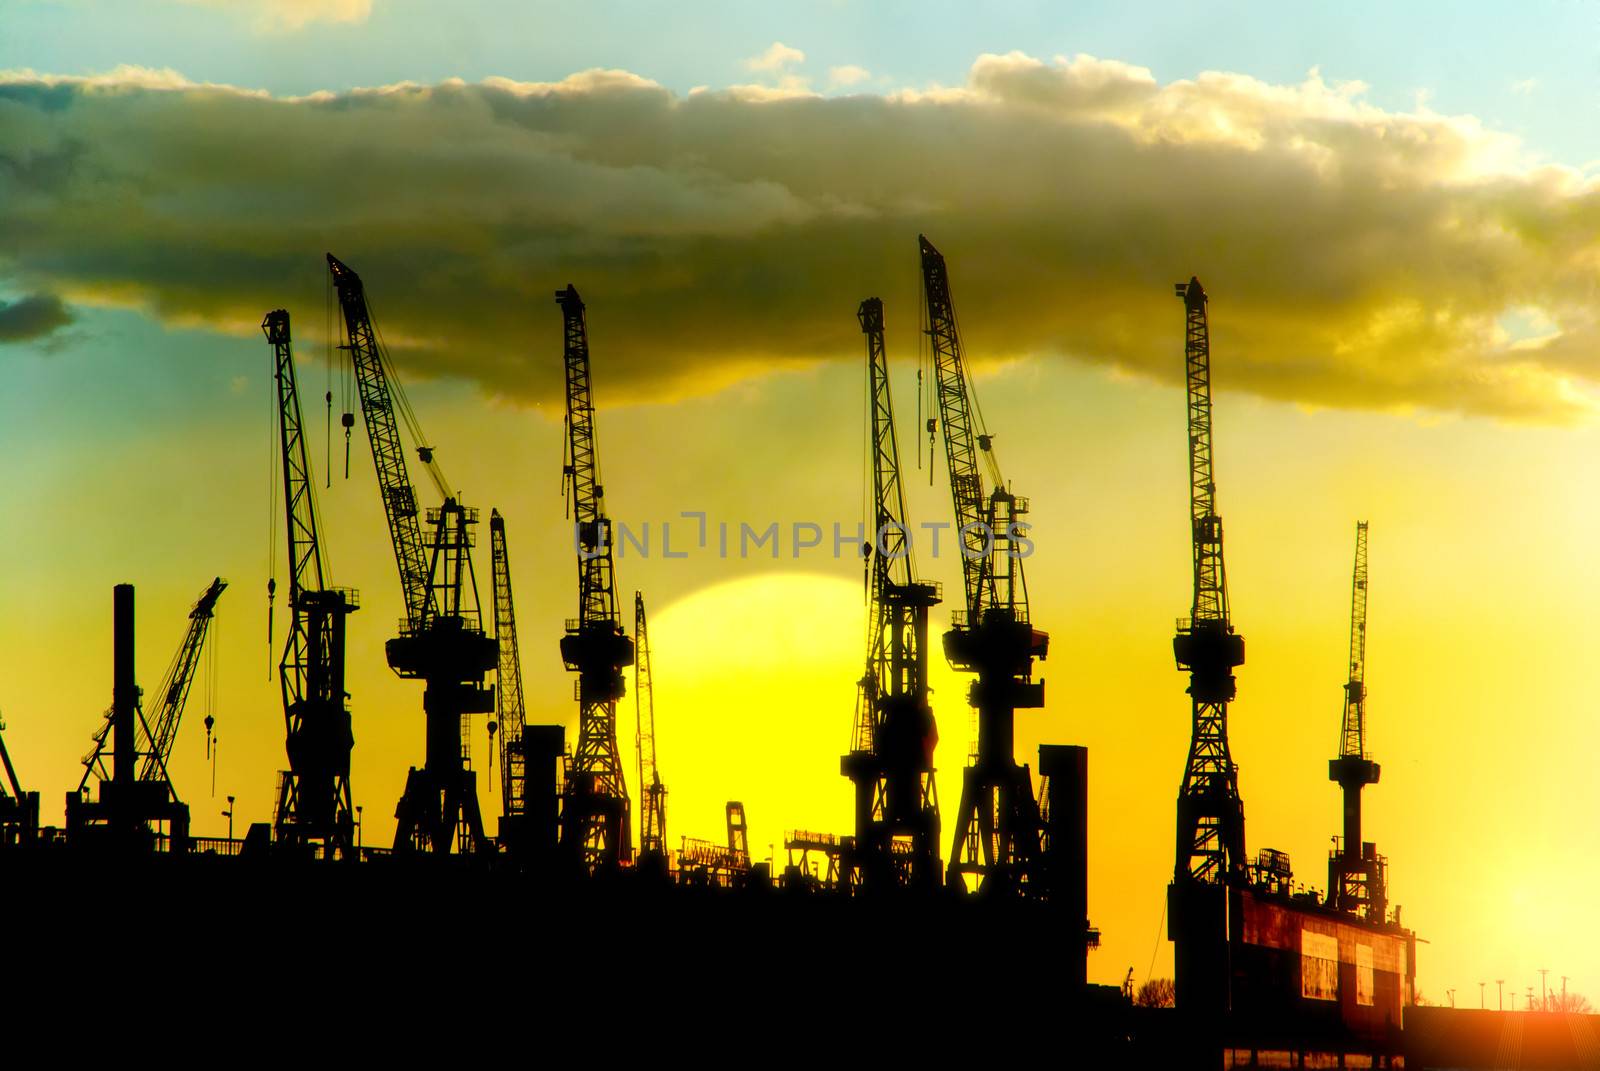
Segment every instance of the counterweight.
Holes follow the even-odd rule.
[[[1032,681],[1032,659],[1046,657],[1049,636],[1031,627],[1023,568],[1027,501],[1012,494],[1001,477],[991,441],[973,406],[944,258],[925,237],[919,237],[927,321],[962,561],[965,602],[944,638],[945,655],[954,667],[977,675],[968,697],[978,716],[978,751],[965,773],[946,881],[964,887],[968,875],[983,883],[1025,891],[1040,852],[1040,822],[1029,770],[1014,759],[1014,710],[1043,706],[1044,681]],[[994,488],[987,493],[977,460],[981,450]]]
[[[903,885],[928,887],[940,884],[939,815],[932,757],[937,734],[928,691],[928,610],[940,601],[938,585],[917,582],[902,485],[884,336],[883,306],[878,298],[868,298],[859,305],[857,316],[866,341],[869,404],[869,464],[872,487],[871,542],[863,548],[869,570],[869,613],[866,670],[860,681],[851,751],[841,759],[841,772],[853,782],[855,794],[854,878],[869,887]]]
[[[578,854],[585,869],[613,866],[631,859],[629,802],[616,734],[616,705],[625,693],[623,670],[634,661],[633,645],[622,625],[615,590],[611,525],[604,508],[603,487],[598,476],[585,305],[571,284],[555,294],[563,315],[563,348],[566,384],[566,460],[563,473],[573,517],[579,582],[578,618],[568,620],[560,645],[566,669],[578,673],[579,737],[570,768],[562,821],[562,844]]]
[[[358,607],[354,591],[329,587],[322,557],[314,484],[305,447],[288,312],[277,310],[268,313],[262,326],[274,356],[286,520],[291,622],[279,669],[289,768],[282,776],[275,813],[275,839],[280,843],[319,851],[326,857],[345,856],[353,849],[354,820],[350,781],[350,761],[353,739],[344,678],[346,616]]]

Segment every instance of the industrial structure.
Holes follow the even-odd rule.
[[[1358,915],[1380,924],[1387,918],[1386,862],[1362,836],[1362,788],[1379,781],[1380,767],[1368,754],[1366,743],[1366,690],[1365,681],[1368,580],[1368,523],[1357,522],[1352,588],[1349,676],[1345,685],[1339,756],[1329,762],[1329,779],[1341,786],[1343,807],[1343,835],[1329,858],[1328,894],[1331,905],[1342,911]]]
[[[1386,863],[1362,837],[1361,789],[1379,779],[1366,742],[1367,522],[1358,523],[1340,750],[1327,772],[1343,792],[1344,835],[1329,860],[1327,896],[1295,885],[1288,855],[1268,848],[1246,857],[1243,806],[1226,723],[1245,646],[1231,619],[1213,460],[1209,299],[1197,277],[1175,288],[1183,302],[1192,600],[1172,643],[1191,700],[1190,743],[1176,807],[1176,853],[1166,909],[1176,971],[1177,1011],[1132,1008],[1130,992],[1087,984],[1086,956],[1100,938],[1089,922],[1088,749],[1043,743],[1035,772],[1015,756],[1015,713],[1044,705],[1033,662],[1046,656],[1050,637],[1033,625],[1024,570],[1028,505],[1005,481],[974,395],[943,255],[918,235],[933,414],[918,430],[943,437],[962,567],[962,601],[942,639],[947,662],[973,678],[966,696],[978,730],[964,770],[949,857],[941,860],[929,632],[943,589],[919,574],[912,551],[881,300],[866,298],[855,311],[867,355],[869,543],[862,547],[869,629],[848,751],[839,764],[854,793],[851,832],[788,831],[784,873],[752,859],[744,804],[728,801],[722,838],[667,840],[666,789],[658,764],[651,642],[643,593],[636,592],[631,636],[618,601],[611,528],[599,466],[585,304],[571,284],[557,292],[566,396],[562,479],[578,568],[578,611],[561,633],[561,661],[576,677],[577,729],[528,722],[504,516],[490,511],[493,635],[484,631],[471,555],[476,517],[446,482],[381,344],[361,278],[331,254],[326,259],[368,435],[406,616],[384,654],[398,676],[424,682],[426,762],[409,770],[391,848],[362,846],[350,772],[354,741],[345,664],[355,592],[332,585],[300,405],[289,312],[274,309],[261,324],[272,352],[291,617],[278,668],[288,753],[271,824],[198,845],[168,764],[224,580],[205,588],[147,720],[134,670],[134,588],[114,588],[113,700],[60,830],[40,828],[37,793],[25,793],[1,739],[0,845],[73,860],[113,854],[167,874],[215,873],[252,854],[310,882],[446,880],[486,893],[485,902],[604,912],[623,905],[646,933],[683,918],[723,920],[736,911],[739,940],[775,943],[820,920],[850,928],[850,951],[882,974],[913,971],[933,932],[951,932],[965,971],[991,971],[987,995],[1047,1014],[1065,1008],[1081,1054],[1118,1053],[1126,1066],[1238,1066],[1280,1049],[1307,1065],[1397,1066],[1415,975],[1415,939],[1389,905]],[[484,831],[469,747],[474,715],[489,714],[490,763],[499,761],[500,822],[492,838]],[[639,786],[637,852],[616,724],[628,666],[633,666]],[[409,478],[401,428],[404,424],[441,501],[424,511]],[[1001,954],[1037,956],[1043,981],[1022,983]]]
[[[643,593],[635,591],[634,662],[636,721],[635,745],[638,757],[641,806],[639,849],[640,863],[647,857],[664,866],[666,861],[666,791],[657,766],[653,679],[646,612]]]
[[[976,675],[968,700],[977,713],[977,748],[964,774],[946,880],[964,886],[970,878],[993,895],[1003,890],[1022,891],[1033,877],[1039,853],[1039,815],[1028,768],[1017,764],[1014,754],[1014,711],[1044,706],[1044,682],[1032,680],[1032,661],[1047,656],[1049,635],[1032,626],[1019,542],[1028,501],[1013,494],[1001,475],[990,434],[972,400],[945,260],[925,236],[919,236],[926,314],[938,408],[937,421],[942,427],[962,563],[964,600],[944,638],[944,652],[953,668]],[[980,452],[992,487],[986,490]]]
[[[0,762],[4,768],[6,782],[0,785],[0,849],[31,844],[37,836],[39,825],[39,792],[26,791],[22,788],[4,741],[4,723],[0,720]]]
[[[498,731],[502,810],[496,839],[503,848],[514,853],[519,851],[525,838],[528,815],[526,730],[525,707],[509,559],[504,520],[499,511],[492,508],[490,522],[493,600],[495,615],[495,638],[498,654],[495,719],[488,724],[491,737]]]
[[[568,772],[562,815],[562,844],[579,853],[584,870],[613,867],[631,861],[630,807],[616,734],[616,707],[625,692],[623,670],[634,661],[633,644],[623,627],[615,588],[611,522],[606,513],[597,457],[585,307],[575,287],[570,285],[555,294],[563,315],[563,348],[566,388],[566,456],[562,472],[571,512],[578,565],[579,616],[568,620],[560,645],[566,669],[576,672],[579,709],[578,740]]]
[[[495,640],[483,633],[470,552],[478,512],[460,504],[449,487],[381,349],[360,277],[330,253],[327,260],[345,326],[346,348],[351,357],[406,609],[399,636],[386,642],[387,663],[400,677],[423,680],[426,744],[424,768],[411,768],[396,814],[395,851],[487,851],[474,777],[464,753],[470,734],[469,715],[494,712],[494,694],[482,681],[499,663]],[[422,534],[416,493],[409,479],[396,412],[404,415],[421,460],[444,501],[422,515],[432,530],[426,543]]]
[[[113,703],[93,737],[94,747],[83,760],[84,772],[77,789],[66,796],[66,820],[69,838],[120,853],[164,850],[181,854],[189,849],[189,814],[169,776],[168,763],[215,608],[226,582],[218,577],[207,586],[191,610],[185,635],[156,695],[158,704],[152,715],[147,717],[135,675],[134,587],[123,583],[114,589]],[[89,781],[96,781],[97,794],[89,796]]]
[[[346,617],[359,606],[355,591],[330,585],[321,548],[315,487],[305,443],[288,311],[269,311],[261,325],[273,351],[286,528],[290,624],[279,669],[289,769],[281,774],[273,825],[275,841],[287,850],[300,850],[331,857],[348,855],[353,850],[355,822],[349,774],[353,739],[345,680]],[[276,580],[269,579],[269,600]]]
[[[889,886],[935,887],[942,881],[938,841],[940,821],[933,760],[937,731],[928,695],[929,609],[940,602],[940,586],[917,579],[901,477],[885,347],[882,301],[871,297],[860,304],[857,316],[866,341],[869,393],[868,465],[871,484],[871,541],[862,547],[868,571],[869,616],[866,670],[859,683],[851,749],[841,760],[841,771],[854,785],[855,830],[848,879],[870,888]]]
[[[1233,670],[1244,662],[1244,644],[1231,622],[1213,464],[1208,296],[1196,277],[1174,288],[1185,305],[1185,364],[1193,585],[1190,617],[1180,620],[1173,646],[1178,667],[1189,672],[1192,719],[1190,744],[1177,809],[1176,868],[1169,894],[1169,936],[1174,942],[1176,996],[1190,1043],[1208,1054],[1207,1065],[1222,1066],[1224,1051],[1297,1048],[1341,1061],[1356,1057],[1370,1066],[1389,1066],[1401,1054],[1403,1017],[1413,995],[1415,938],[1394,919],[1371,914],[1367,901],[1349,901],[1334,889],[1325,902],[1312,891],[1296,891],[1288,855],[1262,848],[1253,864],[1245,856],[1244,811],[1228,743],[1227,708],[1236,693]],[[1358,531],[1350,683],[1346,686],[1347,720],[1354,708],[1356,764],[1365,761],[1361,747],[1366,581],[1365,524]],[[1348,768],[1334,761],[1334,780]]]

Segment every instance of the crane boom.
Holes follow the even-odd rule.
[[[502,810],[508,833],[522,822],[526,811],[526,769],[523,736],[525,710],[504,518],[497,510],[492,510],[490,522],[492,567],[495,614],[495,637],[498,643],[496,706],[501,764]]]
[[[993,575],[986,576],[983,527],[986,517],[986,496],[977,458],[979,444],[988,453],[991,441],[974,416],[945,260],[925,237],[919,235],[926,303],[927,329],[933,353],[939,413],[943,431],[957,530],[963,545],[962,561],[966,609],[975,616],[984,602],[994,602]]]
[[[653,696],[653,680],[645,605],[641,592],[635,592],[635,653],[636,747],[638,754],[641,798],[639,851],[641,855],[653,853],[664,855],[667,843],[665,803],[666,790],[659,773],[657,761]]]
[[[273,351],[278,407],[288,553],[290,626],[279,667],[280,692],[284,712],[289,770],[282,776],[274,819],[275,835],[280,842],[321,848],[328,857],[347,854],[353,846],[354,821],[349,773],[353,738],[345,688],[345,617],[358,607],[354,591],[329,587],[323,559],[313,479],[305,445],[292,344],[290,316],[282,309],[266,315],[262,328]]]
[[[982,427],[965,366],[944,258],[923,235],[919,237],[926,313],[963,570],[965,608],[952,616],[952,628],[944,636],[945,653],[952,666],[979,676],[968,695],[977,712],[978,736],[976,751],[965,773],[946,882],[965,888],[968,877],[1031,895],[1030,884],[1040,850],[1040,821],[1028,767],[1016,764],[1014,753],[1015,709],[1043,707],[1043,681],[1032,681],[1032,659],[1047,656],[1049,636],[1031,626],[1023,568],[1026,501],[1006,488],[993,453],[993,437]],[[987,492],[976,459],[981,450],[994,488]]]
[[[416,493],[408,475],[389,379],[370,315],[362,282],[355,272],[329,253],[327,260],[342,311],[346,332],[346,346],[352,357],[362,407],[399,574],[409,627],[414,631],[423,627],[433,612],[433,595],[429,579],[429,558],[422,534]],[[425,464],[431,462],[431,450],[419,443],[419,455]]]
[[[870,407],[869,445],[872,488],[872,541],[863,548],[869,559],[869,610],[866,670],[860,681],[851,752],[841,759],[841,772],[854,783],[856,830],[853,865],[864,885],[937,885],[940,879],[939,818],[932,759],[937,733],[928,697],[928,613],[940,601],[938,585],[917,582],[908,529],[886,354],[882,301],[872,297],[860,303],[856,316],[866,341]],[[908,850],[895,853],[895,837],[906,837]]]
[[[563,473],[573,517],[579,579],[579,614],[568,622],[560,646],[566,667],[578,673],[579,734],[568,781],[569,798],[563,809],[563,844],[581,853],[583,865],[590,869],[626,862],[631,858],[629,802],[616,734],[616,705],[625,693],[623,669],[634,661],[633,645],[622,626],[615,588],[610,522],[605,513],[596,452],[585,305],[571,284],[555,294],[563,316],[563,350],[566,384],[566,460]]]
[[[1208,296],[1196,277],[1174,289],[1186,308],[1185,351],[1193,592],[1190,618],[1179,622],[1173,648],[1178,668],[1189,670],[1193,731],[1179,799],[1176,877],[1206,883],[1234,882],[1245,874],[1243,808],[1227,736],[1227,705],[1237,692],[1232,670],[1244,661],[1244,639],[1234,633],[1230,618],[1224,562],[1222,521],[1217,512],[1212,447]]]
[[[167,772],[168,763],[209,625],[213,617],[216,602],[227,585],[221,578],[216,578],[203,592],[189,614],[189,624],[184,638],[162,684],[156,693],[158,705],[153,721],[146,719],[150,727],[150,740],[140,768],[139,779],[143,781],[170,781]]]
[[[1352,584],[1351,623],[1349,649],[1349,675],[1345,688],[1345,698],[1340,747],[1340,757],[1367,758],[1365,735],[1365,656],[1367,613],[1367,522],[1361,520],[1357,525],[1356,545]]]

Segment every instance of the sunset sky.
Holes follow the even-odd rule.
[[[13,519],[0,579],[0,711],[25,786],[56,823],[111,689],[111,592],[114,582],[137,585],[140,683],[153,690],[211,576],[224,576],[213,678],[196,687],[177,747],[174,776],[200,833],[221,834],[226,794],[238,796],[238,826],[270,819],[276,771],[285,764],[276,672],[285,609],[266,638],[276,432],[270,353],[258,324],[269,308],[292,314],[319,481],[327,474],[322,392],[335,391],[332,488],[318,487],[335,581],[362,591],[350,624],[356,795],[368,844],[388,844],[407,765],[422,761],[421,689],[390,674],[381,650],[403,610],[363,431],[352,442],[349,480],[338,425],[339,377],[329,375],[325,250],[363,274],[380,328],[450,481],[507,518],[530,718],[572,725],[577,709],[556,647],[577,599],[561,466],[560,312],[552,293],[570,281],[587,301],[607,506],[634,530],[670,521],[687,558],[625,555],[619,585],[644,591],[651,615],[669,834],[721,838],[722,802],[742,799],[758,856],[793,828],[846,831],[851,814],[839,760],[861,671],[863,599],[859,559],[821,549],[737,557],[737,527],[837,522],[849,533],[863,516],[864,356],[855,307],[882,296],[913,523],[950,520],[944,473],[916,426],[919,285],[916,234],[945,254],[979,397],[1007,477],[1032,502],[1034,621],[1051,633],[1045,708],[1018,714],[1019,761],[1046,741],[1090,747],[1091,980],[1172,972],[1162,913],[1190,715],[1172,623],[1190,603],[1181,308],[1171,283],[1197,274],[1211,294],[1219,497],[1233,606],[1248,648],[1231,721],[1249,848],[1292,856],[1299,881],[1324,886],[1339,790],[1328,781],[1343,697],[1351,563],[1358,519],[1371,521],[1370,745],[1384,778],[1366,793],[1367,832],[1390,859],[1391,899],[1425,941],[1417,965],[1423,995],[1475,1006],[1477,981],[1503,978],[1520,993],[1546,969],[1600,1000],[1600,7],[1564,2],[1471,10],[1456,4],[429,3],[420,0],[9,0],[0,8],[0,502]],[[934,673],[946,853],[969,730],[964,681],[941,663]],[[733,525],[735,555],[692,546],[686,510]],[[213,799],[201,719],[213,683],[220,746]],[[961,572],[948,552],[919,565],[953,594]],[[632,698],[621,731],[632,784]],[[475,766],[487,776],[487,733],[476,735]]]

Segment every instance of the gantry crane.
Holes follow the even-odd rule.
[[[853,868],[858,881],[869,887],[900,885],[937,886],[941,879],[938,840],[940,823],[932,757],[938,734],[928,694],[928,610],[941,601],[938,585],[917,581],[903,493],[885,347],[882,301],[871,297],[860,303],[857,316],[866,340],[870,405],[869,445],[873,500],[871,541],[862,548],[870,571],[867,668],[859,683],[851,749],[841,760],[841,772],[854,783],[855,831]]]
[[[358,390],[407,611],[399,636],[385,643],[388,663],[402,679],[423,679],[427,742],[423,769],[411,768],[396,813],[395,851],[449,852],[453,843],[461,851],[486,851],[474,774],[464,758],[463,717],[495,710],[494,692],[482,684],[487,673],[499,665],[495,640],[483,633],[470,554],[477,511],[461,505],[449,489],[380,348],[360,277],[330,253],[326,256],[343,317]],[[431,474],[443,502],[423,515],[432,532],[425,543],[421,530],[416,493],[408,477],[397,418],[397,403],[417,445],[418,456]]]
[[[1367,753],[1365,733],[1365,657],[1368,587],[1368,522],[1359,521],[1356,530],[1356,550],[1353,570],[1348,680],[1345,685],[1339,756],[1329,762],[1329,779],[1341,786],[1343,797],[1343,843],[1329,857],[1329,894],[1334,908],[1360,915],[1373,922],[1385,922],[1387,914],[1386,872],[1383,859],[1362,838],[1361,789],[1380,780],[1380,766]]]
[[[1186,307],[1185,349],[1190,483],[1193,596],[1190,617],[1179,621],[1173,647],[1177,666],[1189,671],[1192,706],[1192,736],[1178,803],[1176,880],[1229,884],[1245,876],[1243,809],[1227,737],[1227,707],[1237,692],[1232,670],[1244,662],[1244,642],[1231,625],[1224,562],[1222,520],[1217,513],[1212,448],[1209,335],[1206,293],[1197,278],[1174,288]]]
[[[515,853],[522,847],[523,828],[527,821],[525,727],[525,711],[504,519],[498,510],[492,510],[490,519],[492,574],[495,614],[495,636],[498,646],[496,721],[490,725],[498,730],[501,767],[502,812],[498,840],[504,848]]]
[[[328,858],[349,856],[354,846],[354,818],[350,780],[353,737],[345,684],[346,616],[358,607],[355,591],[331,587],[324,562],[315,499],[315,488],[304,440],[289,314],[282,309],[267,313],[262,326],[274,355],[287,535],[290,625],[279,669],[289,768],[281,777],[274,821],[276,842]]]
[[[629,802],[616,734],[616,705],[625,693],[623,670],[634,661],[633,645],[623,628],[616,596],[610,520],[605,513],[603,485],[599,482],[591,390],[585,305],[571,284],[555,294],[563,316],[563,347],[566,382],[566,455],[563,472],[573,518],[579,582],[579,617],[568,620],[560,645],[566,669],[578,673],[579,737],[570,766],[562,817],[562,844],[567,851],[577,854],[588,871],[629,861],[631,856]]]
[[[152,717],[147,717],[142,706],[143,691],[136,686],[133,664],[134,593],[131,585],[119,585],[114,592],[115,623],[113,704],[93,738],[95,747],[83,760],[85,770],[77,789],[67,797],[67,820],[70,841],[94,827],[107,827],[124,846],[158,831],[164,824],[171,851],[188,850],[188,812],[169,776],[169,760],[218,598],[227,585],[218,577],[207,586],[191,610],[183,640],[156,694],[158,705]],[[90,778],[98,780],[99,798],[90,802],[85,794]]]
[[[641,799],[639,852],[641,859],[646,856],[659,856],[664,862],[666,847],[666,789],[661,779],[657,765],[652,669],[645,606],[642,593],[635,591],[635,625],[634,629],[635,659],[636,748],[638,755]]]
[[[1044,682],[1032,680],[1032,661],[1047,656],[1049,636],[1031,625],[1023,566],[1026,499],[1013,495],[1001,476],[992,441],[972,400],[944,258],[924,236],[919,236],[927,320],[938,400],[938,420],[942,423],[964,580],[964,608],[952,614],[952,627],[944,636],[945,655],[954,668],[978,675],[968,694],[978,720],[977,750],[965,771],[946,881],[965,886],[967,875],[986,885],[1023,889],[1027,884],[1040,850],[1039,817],[1028,768],[1014,759],[1014,710],[1044,706]],[[993,488],[987,492],[977,456],[981,451]]]

